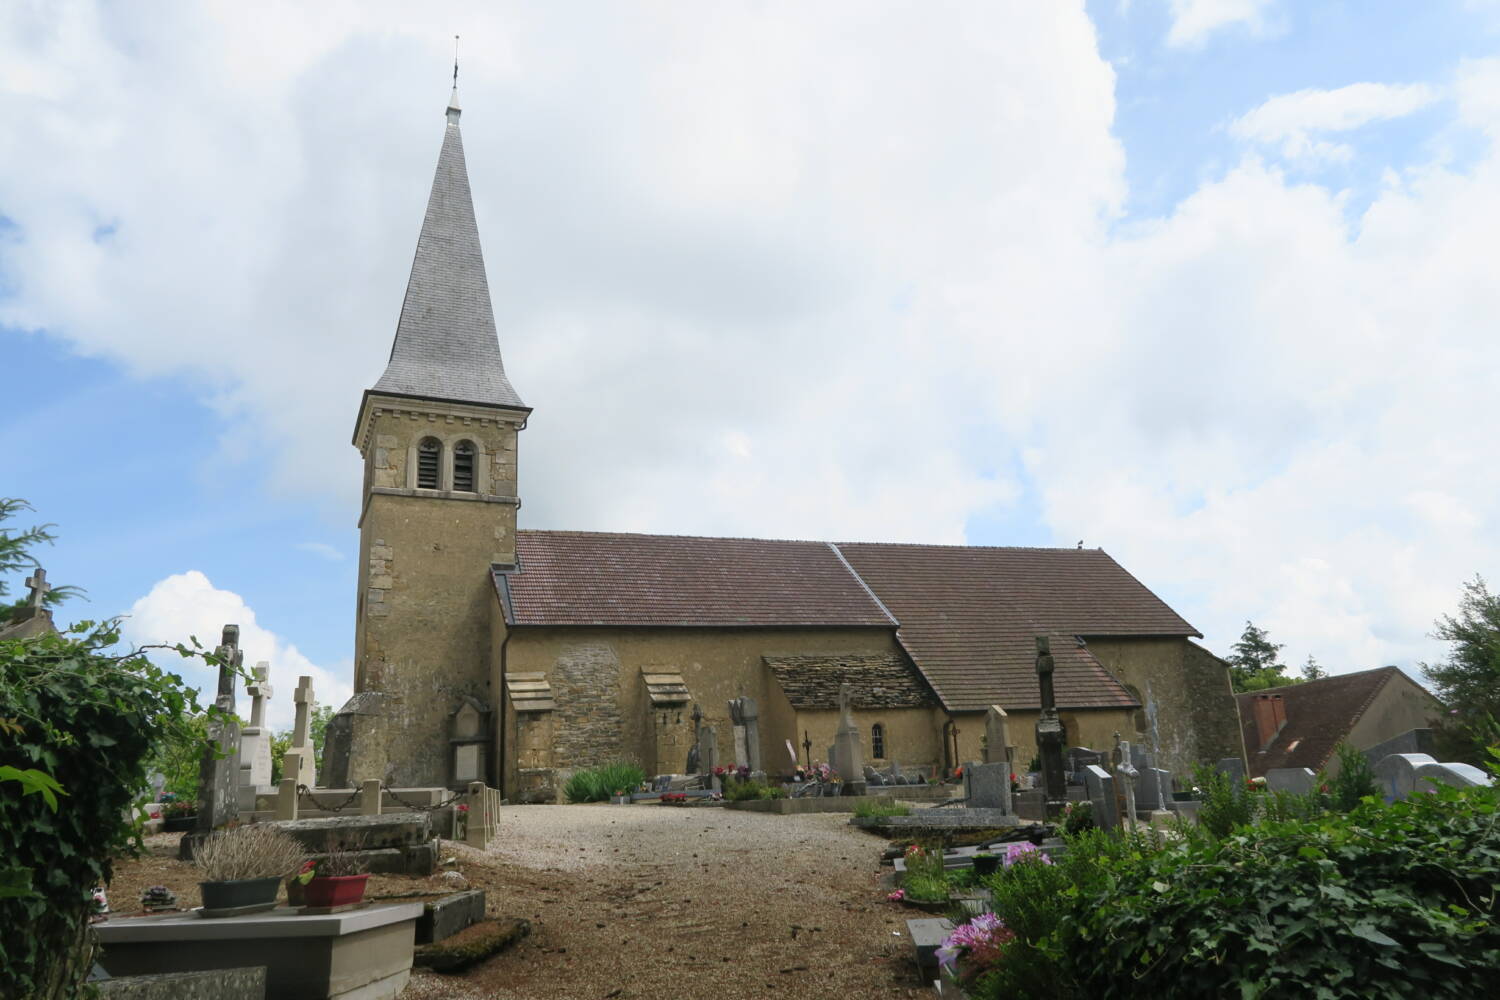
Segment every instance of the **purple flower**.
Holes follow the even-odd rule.
[[[1030,842],[1019,842],[1007,845],[1006,853],[1003,863],[1005,867],[1009,867],[1023,858],[1033,858],[1045,864],[1053,864],[1047,854]]]

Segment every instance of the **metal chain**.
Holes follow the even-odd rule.
[[[336,806],[328,806],[318,801],[306,785],[298,784],[297,790],[299,802],[304,799],[310,801],[315,808],[330,812],[340,812],[355,802],[360,797],[360,790],[356,789],[342,802]]]
[[[383,794],[388,795],[396,802],[413,811],[428,812],[444,808],[466,797],[467,793],[462,791],[452,793],[446,798],[434,804],[425,804],[412,802],[402,797],[382,781],[380,787]],[[297,791],[299,802],[305,800],[311,803],[313,807],[328,812],[340,812],[354,804],[361,797],[362,789],[356,789],[345,799],[337,805],[331,806],[320,802],[306,785],[298,784]]]
[[[410,802],[402,797],[393,789],[381,782],[382,792],[389,795],[395,801],[414,811],[432,811],[443,808],[456,802],[466,796],[467,792],[453,792],[445,799],[437,803],[429,805]]]

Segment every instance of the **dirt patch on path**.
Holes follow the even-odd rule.
[[[456,977],[417,972],[402,1000],[494,998],[501,1000],[632,1000],[662,998],[901,998],[921,996],[904,927],[910,912],[884,903],[878,887],[881,841],[849,827],[843,814],[779,816],[709,808],[598,805],[509,807],[503,811],[500,836],[487,853],[444,842],[444,850],[473,886],[486,889],[490,913],[530,918],[533,932],[517,946]],[[140,887],[165,882],[192,905],[197,891],[191,868],[163,856],[178,838],[151,838],[156,857],[121,865],[110,891],[116,910],[133,910]],[[371,894],[421,890],[429,879],[377,877],[371,879]]]

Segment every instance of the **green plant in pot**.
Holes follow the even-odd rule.
[[[986,851],[976,853],[973,857],[973,870],[976,875],[989,875],[997,871],[1001,860],[1000,856]]]
[[[253,911],[244,908],[267,909],[274,907],[281,881],[297,868],[302,859],[302,851],[296,840],[278,828],[267,825],[250,825],[230,828],[213,834],[196,847],[193,860],[204,877],[200,884],[204,916],[220,916]]]
[[[306,860],[298,874],[288,883],[289,899],[293,904],[317,908],[326,908],[350,905],[360,902],[363,898],[369,876],[366,864],[359,852],[360,844],[346,846],[330,838],[325,853],[319,857]]]

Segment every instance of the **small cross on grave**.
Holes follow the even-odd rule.
[[[47,593],[52,589],[52,585],[47,583],[45,570],[38,566],[29,578],[24,581],[30,590],[29,599],[30,606],[36,608],[42,607]]]

